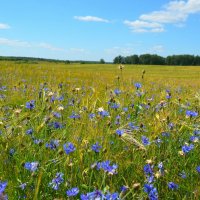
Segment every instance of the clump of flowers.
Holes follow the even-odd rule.
[[[64,143],[63,147],[66,154],[68,155],[76,150],[75,146],[70,142],[69,142],[65,144]]]
[[[60,184],[64,182],[63,175],[64,177],[64,174],[59,172],[59,173],[56,174],[56,177],[52,180],[53,181],[48,184],[55,190],[58,190],[60,185]]]

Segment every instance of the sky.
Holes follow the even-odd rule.
[[[88,60],[97,61],[102,58],[106,61],[111,61],[118,55],[126,56],[136,54],[138,55],[147,53],[165,56],[176,54],[185,54],[200,55],[200,0],[151,0],[55,0],[0,0],[0,56],[18,56],[48,58],[66,60]]]

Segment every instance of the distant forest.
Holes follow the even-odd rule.
[[[175,55],[164,57],[160,56],[156,54],[141,54],[143,55],[138,55],[122,56],[120,55],[114,58],[113,63],[116,64],[134,64],[153,65],[167,65],[188,66],[200,66],[200,56],[188,55]],[[41,61],[70,64],[70,63],[91,64],[106,64],[106,63],[110,64],[113,62],[105,62],[103,58],[98,61],[94,61],[76,60],[74,61],[68,60],[48,59],[44,58],[24,57],[4,56],[0,56],[0,61],[14,61],[17,63],[25,63],[36,64]]]
[[[133,55],[124,57],[120,55],[114,58],[113,63],[118,64],[136,64],[153,65],[170,65],[189,66],[200,66],[200,56],[188,55],[177,55],[167,56],[166,58],[155,54],[144,54],[139,56],[137,55]]]

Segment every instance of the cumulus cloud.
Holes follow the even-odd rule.
[[[0,23],[0,29],[9,29],[10,27],[10,26],[6,24]]]
[[[98,17],[92,16],[74,16],[74,19],[81,21],[92,22],[103,22],[108,23],[109,21],[109,20]]]
[[[173,24],[178,25],[176,24],[181,24],[186,21],[190,14],[200,13],[200,0],[189,0],[185,1],[181,0],[174,0],[176,1],[171,1],[167,4],[159,11],[154,11],[150,13],[140,15],[138,20],[133,21],[129,21],[127,20],[123,22],[130,27],[134,32],[163,32],[164,30],[164,25],[167,24]]]
[[[164,30],[163,25],[159,23],[155,22],[150,22],[138,20],[132,21],[125,20],[124,23],[125,24],[129,26],[133,32],[163,32]]]

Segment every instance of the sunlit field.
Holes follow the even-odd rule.
[[[116,65],[69,64],[41,62],[37,64],[32,64],[8,62],[0,62],[0,195],[0,199],[32,199],[37,200],[44,199],[53,200],[70,199],[93,200],[120,200],[149,199],[153,200],[160,199],[200,199],[200,71],[200,67],[124,65],[120,67]]]

